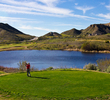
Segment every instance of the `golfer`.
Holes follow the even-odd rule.
[[[30,63],[28,63],[27,65],[26,63],[27,71],[27,76],[29,77],[30,76],[31,78],[30,69]]]

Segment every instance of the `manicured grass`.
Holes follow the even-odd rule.
[[[28,99],[31,100],[47,99],[47,100],[51,99],[62,100],[66,100],[83,99],[90,98],[101,97],[104,95],[109,95],[110,93],[110,74],[104,73],[93,72],[87,71],[61,71],[55,70],[57,71],[45,71],[35,72],[31,72],[32,77],[28,77],[27,78],[26,73],[20,73],[12,74],[4,76],[0,76],[0,91],[4,93],[8,93],[8,95],[11,95],[11,98],[22,98],[28,100]]]

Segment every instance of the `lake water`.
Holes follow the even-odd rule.
[[[17,68],[18,66],[19,61],[25,61],[30,62],[31,66],[33,66],[38,69],[40,70],[41,69],[47,68],[51,66],[56,68],[61,67],[65,67],[69,68],[71,67],[75,68],[75,67],[79,68],[83,68],[84,66],[85,65],[89,63],[97,63],[95,62],[99,59],[110,58],[110,54],[98,53],[84,53],[77,51],[63,51],[57,50],[59,51],[55,50],[20,50],[18,51],[6,51],[0,52],[0,65],[3,66],[8,67],[12,67]]]

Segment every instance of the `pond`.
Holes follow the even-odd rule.
[[[31,66],[36,68],[40,70],[43,69],[47,68],[51,66],[57,68],[63,67],[70,68],[70,67],[75,68],[83,68],[86,64],[91,63],[95,63],[96,65],[96,61],[99,59],[110,58],[110,54],[104,53],[106,54],[102,53],[84,53],[77,51],[68,51],[52,50],[21,50],[17,51],[4,51],[0,52],[0,65],[5,67],[9,67],[18,68],[18,63],[21,61],[25,61],[30,62]]]

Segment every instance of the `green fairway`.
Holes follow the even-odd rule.
[[[61,71],[55,70],[57,71],[47,71],[31,72],[32,77],[28,77],[27,78],[26,73],[19,73],[2,76],[0,76],[0,92],[6,93],[12,96],[9,97],[12,98],[20,98],[32,100],[45,99],[50,100],[48,99],[63,100],[61,99],[66,100],[83,99],[90,98],[101,97],[105,95],[109,95],[110,93],[110,74],[104,73],[95,72],[87,71],[79,71],[75,70],[71,71]]]

